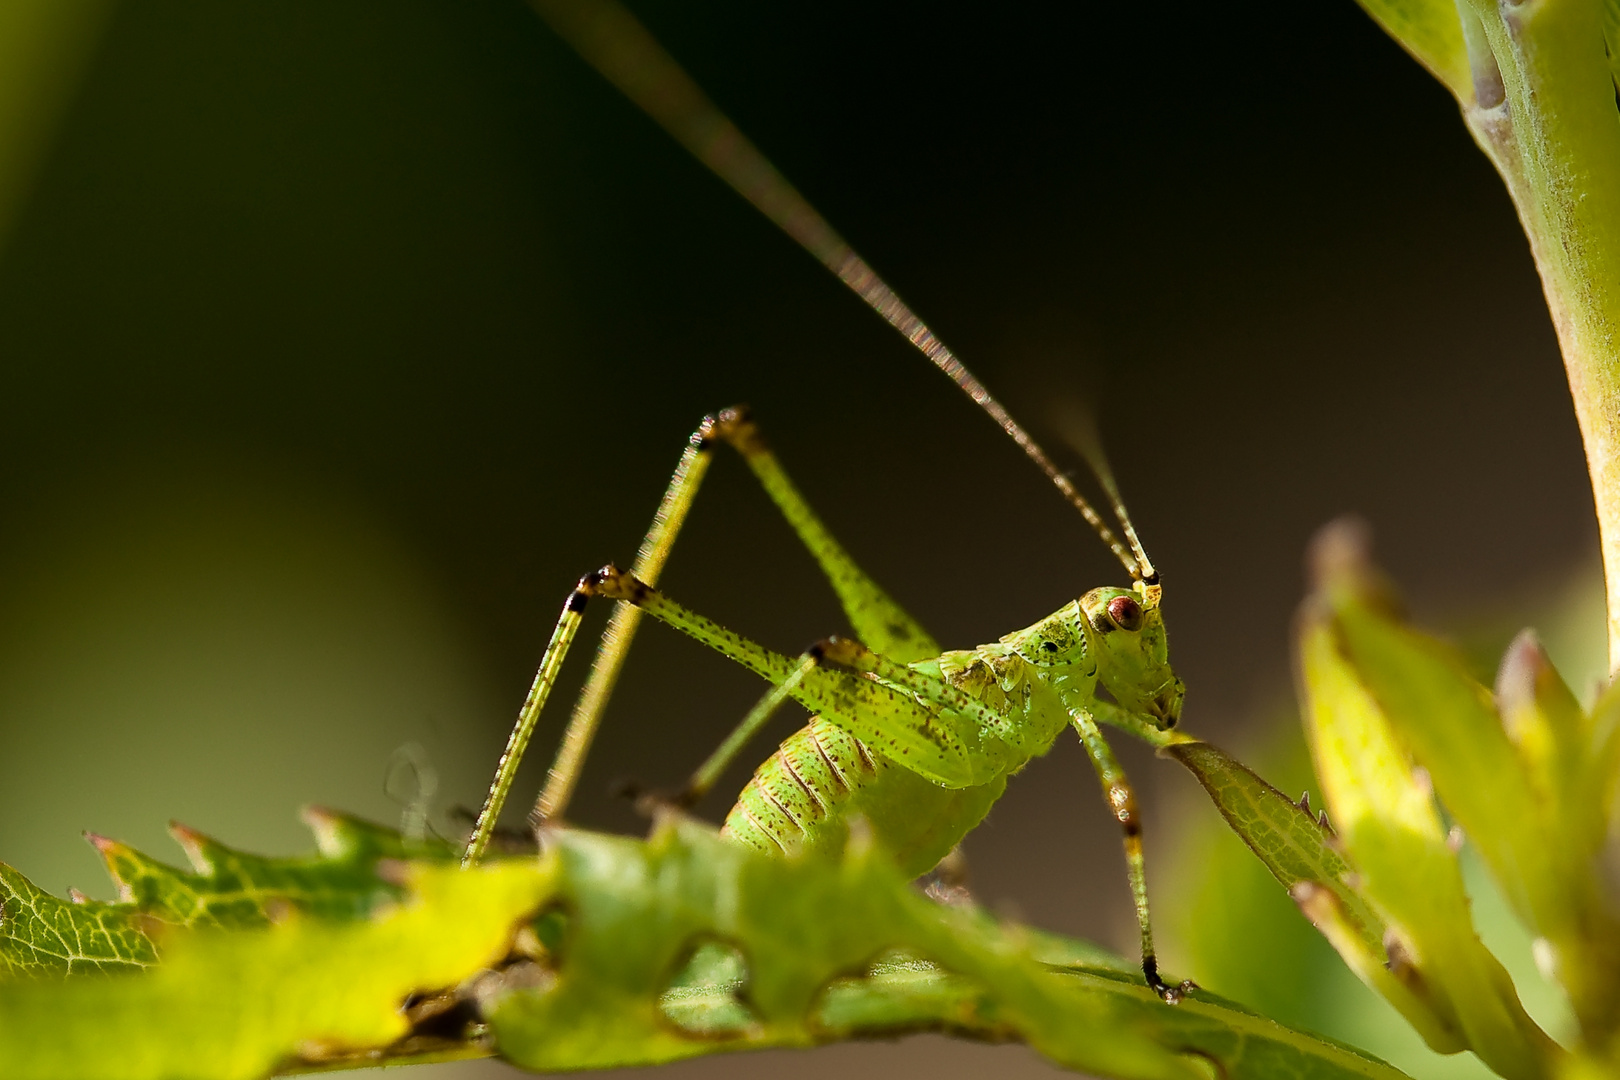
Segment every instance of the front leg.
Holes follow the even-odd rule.
[[[1178,728],[1162,729],[1152,716],[1128,710],[1116,703],[1097,699],[1091,699],[1085,702],[1084,711],[1097,723],[1106,724],[1136,737],[1160,750],[1168,746],[1188,742],[1197,742],[1197,738]]]
[[[1147,984],[1167,1003],[1175,1004],[1196,985],[1189,980],[1173,987],[1165,983],[1159,975],[1153,943],[1147,891],[1141,829],[1134,793],[1122,769],[1091,715],[1084,709],[1071,709],[1070,717],[1094,766],[1102,786],[1107,804],[1122,828],[1130,883],[1140,935],[1142,968]],[[1122,708],[1112,707],[1128,716]]]

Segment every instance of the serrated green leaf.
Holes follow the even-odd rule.
[[[171,831],[192,862],[193,872],[179,870],[115,841],[92,837],[119,889],[121,900],[152,916],[174,925],[242,928],[268,924],[279,905],[291,905],[304,912],[332,918],[355,917],[398,895],[397,890],[377,878],[373,868],[381,858],[402,859],[414,855],[450,859],[453,853],[442,843],[410,849],[395,832],[316,808],[304,815],[318,836],[319,854],[304,857],[270,858],[238,852],[182,825],[171,825]]]
[[[555,833],[548,842],[563,866],[556,899],[568,912],[568,929],[553,976],[540,987],[491,991],[486,1013],[504,1057],[520,1065],[546,1070],[656,1063],[723,1049],[799,1046],[843,1038],[939,1029],[989,1039],[1021,1038],[1059,1064],[1107,1076],[1185,1075],[1202,1070],[1182,1055],[1191,1054],[1234,1077],[1270,1075],[1267,1065],[1302,1075],[1391,1075],[1386,1065],[1290,1030],[1203,993],[1168,1007],[1143,985],[1134,964],[1090,946],[998,924],[977,911],[940,907],[914,892],[880,853],[857,848],[835,863],[764,858],[690,822],[670,822],[645,843],[579,832]],[[713,964],[708,1002],[725,1023],[703,1024],[698,1010],[705,987],[686,976],[698,964]],[[678,996],[679,1026],[706,1036],[701,1042],[669,1024],[672,993]],[[691,961],[683,961],[695,939],[705,944]]]
[[[14,977],[140,970],[157,962],[157,950],[129,906],[86,901],[78,903],[62,900],[43,892],[12,868],[0,863],[0,980]]]
[[[137,970],[153,963],[158,953],[154,937],[165,927],[208,927],[239,929],[263,926],[291,910],[329,918],[357,918],[400,896],[399,889],[376,876],[376,866],[381,859],[454,857],[443,842],[405,843],[398,834],[362,820],[313,807],[303,815],[317,837],[318,855],[274,859],[238,852],[181,825],[170,828],[196,869],[189,874],[111,839],[90,835],[120,893],[119,903],[61,901],[41,891],[16,872],[0,863],[0,979],[17,975],[66,975],[89,971]]]
[[[0,985],[0,1074],[15,1080],[185,1080],[247,1080],[268,1075],[294,1060],[316,1061],[387,1046],[406,1034],[411,1024],[401,1006],[414,992],[453,986],[506,954],[515,927],[540,904],[548,879],[530,859],[465,872],[439,864],[415,864],[409,872],[410,899],[367,918],[337,922],[297,915],[273,926],[250,930],[177,933],[166,939],[164,960],[145,974],[115,978],[90,976],[61,980],[18,980]]]
[[[726,941],[750,959],[745,999],[757,1018],[748,1035],[733,1041],[737,1047],[809,1045],[824,1040],[813,1020],[823,989],[835,978],[864,974],[875,959],[899,947],[976,979],[1003,1018],[992,1025],[997,1033],[1016,1032],[1059,1062],[1112,1076],[1191,1077],[1196,1070],[1145,1031],[1118,1028],[1112,993],[1094,1002],[1066,1001],[1020,944],[1002,940],[993,924],[974,924],[972,938],[992,943],[990,954],[962,943],[968,917],[932,903],[913,892],[888,860],[876,852],[854,852],[839,863],[764,858],[694,825],[676,822],[645,843],[578,833],[559,834],[551,841],[562,866],[557,901],[569,911],[569,926],[554,981],[538,993],[522,988],[494,996],[486,1013],[503,1056],[522,1066],[546,1070],[663,1062],[710,1051],[715,1045],[670,1028],[655,1005],[694,941]]]
[[[362,917],[291,916],[267,928],[170,931],[161,964],[142,975],[0,982],[0,1074],[11,1080],[38,1078],[247,1078],[279,1068],[324,1067],[499,1053],[529,1068],[575,1069],[606,1064],[647,1064],[706,1053],[932,1030],[996,1039],[1021,1038],[1060,1063],[1115,1077],[1205,1077],[1211,1065],[1235,1080],[1285,1074],[1307,1080],[1400,1080],[1400,1074],[1372,1058],[1292,1030],[1200,991],[1174,1007],[1157,1000],[1130,963],[1091,946],[996,923],[981,912],[940,907],[915,892],[881,853],[857,847],[838,860],[774,860],[726,841],[706,825],[670,819],[647,841],[564,830],[551,832],[542,858],[510,859],[465,872],[443,863],[411,863],[405,900]]]
[[[1333,895],[1347,931],[1367,956],[1381,958],[1384,927],[1377,915],[1349,885],[1352,870],[1335,847],[1335,837],[1324,816],[1316,818],[1252,771],[1213,745],[1197,741],[1171,745],[1162,751],[1185,765],[1204,787],[1224,819],[1290,893],[1302,900],[1301,886],[1326,889]]]
[[[1232,829],[1285,888],[1296,905],[1361,980],[1392,1003],[1438,1052],[1451,1053],[1467,1048],[1467,1041],[1449,1014],[1390,971],[1384,941],[1387,929],[1383,920],[1352,884],[1357,878],[1337,848],[1337,840],[1324,818],[1315,819],[1245,766],[1207,743],[1182,743],[1165,749],[1194,773]]]

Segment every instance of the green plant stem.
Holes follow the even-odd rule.
[[[1466,124],[1504,179],[1530,242],[1557,332],[1586,453],[1599,525],[1606,580],[1611,673],[1620,669],[1620,334],[1620,115],[1606,58],[1599,5],[1591,0],[1535,0],[1514,6],[1481,0],[1459,4],[1473,84],[1461,98]]]
[[[1608,636],[1611,674],[1620,672],[1620,366],[1620,113],[1604,32],[1603,0],[1361,0],[1361,7],[1457,97],[1469,130],[1503,177],[1531,246],[1558,336],[1588,462],[1607,583]]]
[[[1605,568],[1610,675],[1620,674],[1620,116],[1616,96],[1615,36],[1620,29],[1620,6],[1611,0],[1360,0],[1363,7],[1458,99],[1467,126],[1503,178],[1530,243],[1556,329],[1587,458]],[[1600,897],[1577,898],[1565,923],[1538,927],[1556,948],[1561,978],[1592,1045],[1606,1045],[1620,1023],[1620,979],[1614,963],[1620,952],[1615,923]]]

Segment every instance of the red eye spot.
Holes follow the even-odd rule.
[[[1108,602],[1107,609],[1109,616],[1121,629],[1134,632],[1141,628],[1143,620],[1142,610],[1136,601],[1126,596],[1118,596]]]

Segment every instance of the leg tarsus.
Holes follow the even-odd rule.
[[[498,764],[495,776],[462,855],[462,867],[469,867],[477,863],[489,841],[534,728],[556,681],[557,674],[579,628],[587,600],[596,592],[595,575],[588,575],[579,581],[566,600],[542,658],[541,663]]]
[[[1143,956],[1142,969],[1148,986],[1167,1004],[1179,1004],[1187,994],[1199,987],[1196,983],[1189,979],[1173,986],[1165,982],[1159,974],[1155,956]]]
[[[1163,981],[1158,972],[1152,936],[1140,822],[1138,818],[1134,793],[1114,754],[1089,714],[1075,709],[1071,714],[1071,718],[1104,789],[1105,799],[1122,828],[1128,873],[1140,935],[1142,968],[1147,983],[1164,1002],[1176,1004],[1196,986],[1190,980],[1173,987]]]

